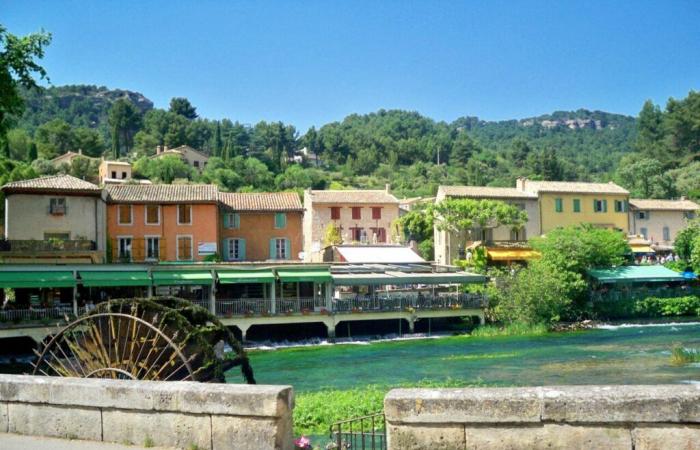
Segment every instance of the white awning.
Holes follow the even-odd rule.
[[[355,246],[349,247],[338,246],[337,250],[344,260],[344,262],[353,263],[393,263],[397,264],[406,263],[425,263],[426,261],[422,258],[409,247],[391,246]]]

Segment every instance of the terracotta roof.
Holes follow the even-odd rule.
[[[20,192],[41,191],[64,192],[79,192],[98,193],[102,191],[98,186],[94,184],[69,175],[56,175],[52,176],[47,176],[31,179],[12,182],[5,185],[1,188],[5,192]]]
[[[537,199],[537,194],[529,192],[524,192],[514,188],[494,187],[472,186],[440,186],[439,189],[447,197],[491,198],[505,199],[509,198],[528,199]]]
[[[343,203],[366,204],[398,204],[399,202],[397,198],[385,190],[314,190],[309,192],[314,203],[331,203],[336,204]]]
[[[75,158],[80,157],[85,158],[91,160],[96,160],[100,158],[92,157],[88,156],[78,152],[69,151],[65,153],[57,156],[50,160],[48,161],[51,163],[56,163],[61,161],[65,159],[69,159],[71,160]]]
[[[699,205],[689,200],[667,200],[645,199],[630,199],[629,202],[632,207],[641,210],[653,210],[686,211],[694,211],[700,209]]]
[[[525,180],[525,191],[536,193],[541,192],[581,193],[583,194],[588,193],[595,194],[599,193],[616,194],[630,194],[627,190],[611,182],[609,183],[572,182],[548,181],[537,181]]]
[[[218,191],[215,185],[178,185],[156,184],[151,185],[145,184],[132,184],[114,185],[110,184],[105,187],[108,202],[119,203],[212,203],[217,202],[218,196]]]
[[[187,145],[181,145],[181,146],[164,150],[152,156],[152,158],[159,157],[170,154],[176,154],[181,155],[185,152],[188,151],[196,153],[207,159],[210,157],[208,155]]]
[[[219,193],[219,200],[223,205],[236,211],[303,211],[303,207],[300,200],[299,195],[293,192],[281,192],[277,193]]]

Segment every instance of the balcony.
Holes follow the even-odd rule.
[[[73,240],[49,239],[47,240],[6,240],[0,241],[0,251],[7,252],[81,252],[96,251],[97,247],[95,241],[85,240]]]
[[[128,238],[128,242],[123,238],[116,238],[109,241],[111,251],[108,251],[108,261],[112,263],[129,263],[154,262],[166,260],[166,239],[162,238]],[[195,250],[191,249],[192,253]]]

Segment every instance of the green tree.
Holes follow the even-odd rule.
[[[223,148],[223,144],[221,132],[221,125],[218,120],[216,123],[216,128],[214,136],[214,139],[212,147],[212,156],[221,156]]]
[[[434,219],[438,229],[458,233],[476,228],[483,229],[489,229],[504,226],[514,229],[520,229],[527,223],[528,217],[526,212],[514,205],[508,204],[502,201],[490,200],[460,199],[447,199],[436,204],[432,209]]]
[[[420,242],[427,240],[432,239],[433,235],[434,215],[433,217],[432,208],[422,208],[418,209],[414,209],[405,214],[398,219],[398,224],[402,229],[404,235],[408,237],[408,239]]]
[[[660,152],[664,137],[663,120],[663,115],[658,105],[655,105],[651,100],[647,100],[644,104],[642,109],[639,114],[637,125],[638,133],[635,145],[638,152],[646,155],[651,158],[657,158]]]
[[[691,159],[696,159],[700,158],[700,92],[691,91],[685,99],[680,100],[670,99],[667,104],[664,119],[664,128],[666,132],[667,147],[672,156],[679,162],[687,162]]]
[[[682,259],[687,262],[691,260],[697,240],[700,236],[700,219],[691,220],[686,227],[678,233],[674,242],[674,249],[676,254]]]
[[[197,118],[196,108],[192,105],[188,99],[181,97],[176,97],[171,99],[169,107],[169,112],[176,114],[185,118],[189,120],[193,120]]]
[[[50,44],[51,34],[42,31],[21,37],[16,36],[8,32],[6,28],[0,25],[0,142],[5,141],[6,135],[13,123],[15,118],[22,114],[24,107],[24,102],[20,91],[20,87],[28,89],[37,88],[35,77],[42,79],[47,78],[45,69],[35,61],[44,57],[44,48]]]
[[[630,154],[622,158],[614,177],[616,182],[630,191],[631,196],[637,198],[668,198],[670,193],[664,192],[657,192],[658,196],[654,195],[655,189],[659,186],[661,178],[666,174],[663,165],[658,160],[645,157],[640,157],[636,154]]]
[[[134,165],[134,172],[135,176],[147,178],[153,180],[159,181],[166,184],[170,184],[177,179],[192,179],[194,176],[194,170],[184,162],[180,157],[173,155],[168,155],[158,158],[152,159],[143,157],[136,161]]]
[[[142,118],[138,109],[128,99],[118,99],[112,106],[109,112],[108,122],[110,127],[112,143],[112,152],[115,159],[119,158],[122,153],[128,154],[133,147],[134,136],[140,127],[142,122]]]
[[[76,145],[77,145],[76,135],[70,125],[62,119],[54,119],[38,127],[35,134],[35,139],[38,146],[39,154],[46,159],[50,159],[63,154],[69,151],[77,151]]]
[[[77,149],[82,150],[84,155],[96,157],[101,156],[105,149],[105,144],[101,135],[95,130],[83,127],[74,129],[74,138]]]
[[[340,245],[343,241],[340,230],[335,224],[329,223],[326,228],[324,234],[323,243],[324,247],[335,245]]]

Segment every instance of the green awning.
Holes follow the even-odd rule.
[[[171,270],[167,271],[152,271],[153,284],[156,286],[191,285],[210,285],[213,280],[211,272],[203,270]]]
[[[657,282],[685,281],[683,275],[660,265],[653,265],[649,266],[627,266],[605,269],[593,269],[588,271],[588,275],[600,283],[634,283]]]
[[[232,284],[255,283],[271,283],[275,281],[275,277],[271,269],[264,270],[217,270],[218,279],[221,284]]]
[[[7,272],[0,272],[0,287],[5,288],[60,288],[73,287],[77,284],[72,271],[9,271]]]
[[[151,281],[147,271],[79,271],[83,286],[90,287],[132,286],[149,286]]]
[[[277,274],[282,282],[328,282],[332,280],[330,272],[328,268],[306,269],[285,268],[281,269],[277,269]]]

